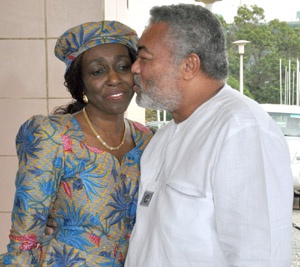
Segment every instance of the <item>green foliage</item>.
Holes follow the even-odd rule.
[[[236,25],[249,24],[255,24],[259,23],[263,21],[265,17],[264,14],[264,10],[256,5],[254,5],[252,6],[252,10],[247,8],[247,6],[246,5],[239,7],[239,9],[237,11],[237,16],[234,17],[234,22]]]
[[[149,122],[153,121],[157,121],[157,111],[155,110],[150,109],[146,109],[145,113],[147,114],[145,114],[146,118],[146,123]]]
[[[245,52],[243,57],[244,75],[244,90],[245,94],[250,96],[260,103],[280,103],[280,78],[285,82],[286,68],[291,61],[291,72],[295,73],[296,68],[296,60],[300,58],[300,28],[293,28],[289,26],[287,22],[282,22],[277,19],[271,21],[267,23],[264,19],[265,18],[263,9],[255,5],[249,8],[245,5],[238,9],[237,14],[234,18],[233,24],[227,24],[225,33],[226,35],[228,51],[230,74],[235,80],[239,80],[239,56],[237,46],[232,43],[237,40],[246,40],[251,42],[245,46]],[[280,75],[280,59],[282,63],[281,76]],[[284,99],[284,92],[282,92],[282,99]]]
[[[231,75],[230,74],[227,80],[227,84],[231,86],[232,88],[238,90],[239,92],[239,80],[238,80]],[[247,87],[244,86],[243,91],[244,94],[253,99],[253,96]]]
[[[153,121],[157,121],[157,110],[147,109],[146,110],[146,123],[149,122]],[[172,119],[172,116],[170,112],[167,112],[166,115],[166,120],[169,121]],[[163,116],[163,112],[161,110],[160,115],[160,121],[163,121],[164,120]]]

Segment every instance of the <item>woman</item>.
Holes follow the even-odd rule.
[[[133,96],[133,76],[130,69],[136,55],[137,35],[132,29],[116,21],[103,21],[82,24],[66,31],[57,41],[55,49],[56,56],[66,63],[65,84],[75,101],[66,107],[58,109],[55,115],[47,116],[34,116],[21,126],[16,141],[19,166],[17,175],[15,200],[12,215],[12,227],[8,252],[0,256],[0,266],[123,266],[128,246],[128,241],[135,219],[138,183],[140,171],[139,164],[141,154],[153,134],[141,124],[124,119],[124,114]],[[48,216],[52,217],[57,225],[54,236],[45,236],[44,233]]]

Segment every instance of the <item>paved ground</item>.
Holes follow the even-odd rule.
[[[300,230],[296,228],[293,228],[293,232],[292,249],[292,266],[290,267],[300,267]],[[293,220],[293,222],[296,226],[300,228],[300,198],[295,198],[294,201]]]

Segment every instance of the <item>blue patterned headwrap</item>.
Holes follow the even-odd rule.
[[[129,27],[117,21],[101,21],[99,22],[90,22],[79,25],[68,30],[57,40],[55,48],[55,55],[66,64],[66,73],[73,60],[78,56],[85,51],[95,46],[103,44],[122,44],[128,47],[132,56],[135,58],[137,51],[137,43],[138,39],[137,35],[135,31]]]

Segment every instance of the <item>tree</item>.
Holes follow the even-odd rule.
[[[264,10],[255,5],[248,8],[246,5],[239,8],[232,24],[226,25],[226,34],[230,67],[230,76],[233,76],[237,81],[239,76],[239,56],[237,52],[237,47],[231,43],[237,40],[247,40],[251,42],[245,47],[244,62],[244,85],[249,91],[245,90],[245,94],[253,97],[257,101],[261,103],[280,103],[280,95],[279,60],[282,59],[283,65],[287,63],[289,59],[296,59],[300,57],[300,38],[299,29],[290,27],[286,22],[281,22],[278,20],[273,20],[268,23],[264,20]],[[296,68],[293,65],[293,71]]]

